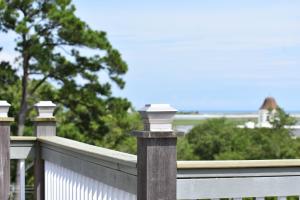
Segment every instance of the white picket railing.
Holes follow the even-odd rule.
[[[44,165],[45,181],[45,200],[120,200],[136,200],[136,156],[124,153],[102,148],[82,143],[63,138],[53,136],[51,137],[44,137],[40,139],[41,145],[42,157],[45,161]]]
[[[45,161],[45,194],[46,200],[95,200],[136,200],[136,156],[122,153],[73,141],[58,137],[50,137],[38,139],[41,144],[42,157]],[[276,196],[278,200],[286,200],[286,196],[299,196],[300,192],[300,160],[296,159],[289,160],[267,160],[245,161],[177,161],[177,199],[211,199],[232,198],[235,200],[241,200],[246,197],[254,197],[258,200],[264,200],[265,197]],[[13,138],[11,149],[11,157],[14,159],[24,159],[33,157],[32,151],[34,141],[33,139],[26,141],[23,136],[23,143],[21,139]]]
[[[136,195],[127,192],[103,183],[95,179],[90,178],[55,164],[45,161],[45,200],[107,200],[136,200]]]
[[[21,187],[24,192],[25,160],[30,157],[34,160],[35,194],[38,200],[126,200],[143,199],[149,200],[202,199],[211,199],[232,198],[236,200],[241,200],[246,197],[251,197],[262,200],[266,197],[277,196],[279,200],[284,200],[290,196],[300,196],[300,159],[286,160],[225,161],[178,161],[176,170],[176,137],[171,128],[171,119],[176,110],[165,104],[154,105],[150,104],[141,110],[144,122],[145,130],[133,132],[137,136],[138,152],[137,156],[90,145],[56,136],[55,118],[37,118],[35,122],[36,126],[36,138],[25,137],[11,138],[10,145],[10,159],[8,155],[9,141],[9,125],[11,121],[8,117],[1,124],[2,138],[0,148],[4,162],[0,161],[0,173],[9,175],[9,169],[6,164],[11,159],[18,159],[22,160],[20,168],[22,178]],[[1,199],[5,199],[9,191],[9,177],[0,176]],[[25,198],[22,192],[21,198]]]

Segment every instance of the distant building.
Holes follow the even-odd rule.
[[[258,122],[256,123],[252,121],[249,121],[247,122],[243,125],[239,125],[236,127],[243,128],[251,128],[249,129],[258,128],[272,128],[272,126],[271,122],[275,120],[277,109],[279,108],[275,98],[271,97],[266,97],[258,111]]]
[[[276,112],[276,111],[278,108],[278,106],[276,100],[272,97],[266,97],[264,101],[259,110],[258,115],[258,122],[257,127],[262,127],[271,128],[272,126],[270,122],[272,122],[274,119]]]

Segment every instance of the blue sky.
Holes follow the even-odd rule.
[[[114,89],[114,95],[127,97],[137,109],[147,103],[168,103],[181,110],[257,110],[265,96],[274,96],[282,107],[287,110],[300,110],[300,76],[300,0],[247,0],[243,1],[231,0],[188,0],[184,1],[174,0],[160,0],[145,1],[129,0],[125,1],[117,0],[91,0],[87,1],[76,0],[77,14],[94,28],[106,31],[110,40],[115,48],[119,49],[129,66],[129,71],[124,77],[126,81],[126,86],[124,90]]]

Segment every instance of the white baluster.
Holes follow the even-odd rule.
[[[70,173],[71,172],[67,171],[65,179],[65,184],[64,182],[65,186],[65,194],[64,198],[67,200],[71,199],[69,198],[70,184]]]
[[[23,160],[20,160],[19,172],[20,176],[20,191],[19,189],[20,194],[19,197],[20,195],[20,200],[25,200],[25,160],[21,159]]]
[[[49,178],[49,171],[47,163],[45,161],[45,173],[44,171],[45,175],[45,200],[48,200],[49,199],[48,194],[49,194],[48,189],[49,182],[48,184]]]
[[[61,186],[62,188],[61,181],[61,174],[62,174],[60,170],[60,168],[61,167],[57,166],[57,173],[58,177],[57,182],[57,200],[62,200],[61,195]]]
[[[89,186],[88,182],[89,182],[87,177],[83,177],[84,179],[83,184],[84,182],[84,200],[88,200],[88,194]]]
[[[58,188],[59,190],[58,183],[59,178],[58,171],[58,166],[56,165],[54,165],[54,172],[55,176],[54,181],[55,186],[54,184],[55,192],[55,199],[58,200],[59,199]]]
[[[93,179],[89,179],[88,195],[88,200],[92,200],[93,198],[93,192],[94,187],[93,183],[94,185],[94,180]]]
[[[98,199],[96,200],[103,200],[104,199],[103,194],[103,192],[102,183],[98,182],[98,189],[96,190],[98,190],[97,194],[98,192]]]
[[[92,196],[92,200],[97,200],[97,181],[95,180],[93,180],[92,186],[93,184]]]
[[[70,199],[75,200],[76,198],[76,188],[75,173],[73,172],[71,172],[71,186],[70,195]]]
[[[118,200],[120,199],[125,200],[129,199],[131,200],[135,200],[136,196],[114,187],[105,184],[88,177],[82,175],[60,166],[49,162],[45,161],[45,199],[48,200]]]
[[[53,197],[53,190],[52,192],[53,184],[53,172],[51,163],[47,162],[46,164],[47,164],[49,172],[49,179],[48,192],[48,196],[49,198],[45,200],[51,200]]]
[[[62,200],[66,200],[66,178],[68,175],[68,170],[67,170],[63,168],[60,169],[63,171],[62,176],[62,194],[61,196]]]

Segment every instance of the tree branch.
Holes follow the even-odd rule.
[[[48,78],[50,77],[50,74],[47,75],[37,83],[33,89],[31,90],[30,95],[33,95],[35,92],[47,79]]]
[[[27,74],[32,75],[42,75],[42,73],[38,72],[30,72]]]

